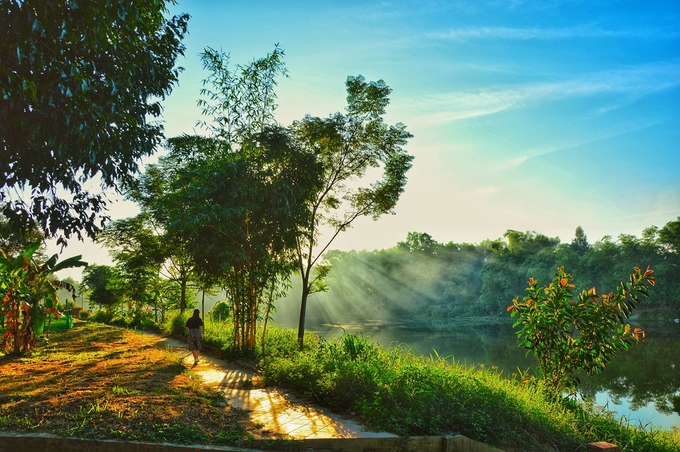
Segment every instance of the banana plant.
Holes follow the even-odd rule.
[[[12,347],[16,355],[35,346],[34,322],[36,318],[47,313],[58,314],[58,288],[70,289],[73,294],[73,287],[69,284],[60,281],[53,275],[58,271],[68,268],[84,266],[88,264],[83,262],[80,255],[69,258],[58,263],[57,253],[44,262],[36,261],[33,257],[41,243],[37,241],[29,246],[15,257],[9,257],[0,251],[0,297],[2,297],[2,309],[7,320],[5,332],[3,339],[5,352],[9,352]]]

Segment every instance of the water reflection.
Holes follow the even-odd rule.
[[[647,339],[626,352],[620,352],[602,373],[592,377],[582,376],[580,388],[584,396],[593,398],[598,405],[604,406],[635,423],[648,424],[664,428],[680,427],[680,326],[673,323],[666,324],[642,325],[647,333]],[[379,343],[386,346],[398,343],[405,344],[419,354],[428,355],[435,349],[440,356],[452,358],[461,364],[496,366],[507,376],[520,369],[535,368],[537,362],[533,356],[525,357],[525,350],[518,348],[515,332],[509,324],[475,325],[460,323],[422,322],[404,322],[398,323],[368,322],[359,324],[337,325],[317,325],[309,328],[326,338],[342,335],[343,329],[350,334],[358,332],[372,336]]]

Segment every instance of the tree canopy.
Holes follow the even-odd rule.
[[[347,98],[346,114],[336,113],[324,118],[307,116],[301,120],[294,122],[291,128],[302,146],[315,154],[323,169],[322,181],[308,207],[311,213],[308,221],[298,236],[297,252],[302,283],[302,293],[298,334],[298,341],[303,347],[307,299],[309,294],[326,288],[321,282],[328,269],[321,258],[337,236],[351,226],[358,217],[367,216],[377,219],[384,214],[392,212],[407,182],[406,173],[411,167],[412,157],[402,148],[412,136],[403,124],[387,125],[383,119],[391,90],[383,80],[368,82],[361,76],[349,76],[346,82]],[[372,181],[367,176],[369,170],[374,168],[382,171],[382,180]],[[330,229],[330,234],[321,239],[321,231],[324,227]]]
[[[98,180],[102,189],[117,188],[118,182],[137,172],[137,159],[152,153],[163,138],[162,126],[153,120],[161,115],[160,100],[169,94],[181,71],[174,63],[184,51],[181,41],[187,30],[188,14],[167,18],[169,0],[81,1],[9,0],[2,2],[0,18],[0,167],[0,206],[4,215],[15,227],[26,228],[36,221],[48,236],[58,236],[61,243],[74,234],[80,238],[82,229],[91,237],[103,226],[106,201],[103,193],[90,192],[89,180]]]
[[[148,166],[144,174],[127,186],[127,196],[138,203],[147,219],[152,223],[164,249],[175,249],[174,257],[182,257],[185,269],[190,268],[194,279],[206,287],[212,284],[220,284],[229,294],[237,348],[254,347],[257,321],[268,312],[294,267],[296,237],[309,220],[308,206],[317,188],[321,170],[315,154],[304,148],[290,130],[279,126],[274,120],[276,75],[284,75],[283,52],[277,45],[272,53],[247,65],[230,69],[227,55],[208,48],[202,55],[204,66],[210,73],[201,92],[204,98],[198,102],[212,121],[202,123],[211,136],[186,135],[170,138],[167,143],[169,154],[160,158],[158,164]],[[170,259],[174,253],[165,253]]]

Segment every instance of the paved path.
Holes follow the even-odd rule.
[[[174,338],[161,338],[157,345],[163,348],[171,347],[184,353],[183,363],[194,373],[201,376],[206,384],[216,387],[223,392],[231,406],[251,411],[251,420],[255,423],[262,425],[262,430],[268,432],[273,438],[303,439],[326,438],[366,438],[397,437],[391,433],[367,431],[356,422],[343,418],[327,409],[302,400],[289,393],[276,388],[262,388],[259,383],[260,377],[252,372],[227,361],[202,354],[198,365],[193,365],[193,358],[183,342]]]

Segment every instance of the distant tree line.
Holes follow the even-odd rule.
[[[347,306],[342,312],[344,316],[367,319],[388,316],[395,318],[419,317],[446,318],[465,316],[505,316],[507,307],[515,296],[524,296],[527,281],[531,276],[545,284],[550,282],[558,268],[562,266],[575,277],[577,291],[594,287],[599,291],[609,291],[627,278],[636,265],[644,270],[649,266],[655,271],[657,286],[640,311],[652,315],[678,315],[680,310],[680,217],[661,228],[654,226],[645,229],[640,238],[622,233],[616,241],[609,235],[591,245],[582,227],[578,227],[571,243],[561,243],[559,238],[551,238],[539,233],[508,230],[500,239],[483,241],[479,244],[459,243],[439,243],[426,233],[410,232],[405,240],[392,248],[378,251],[331,251],[325,255],[332,268],[327,278],[329,293],[319,295],[317,303]]]

